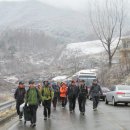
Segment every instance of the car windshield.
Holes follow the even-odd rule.
[[[83,75],[78,77],[80,78],[78,79],[87,78],[85,79],[89,78],[93,78],[96,79],[96,76],[90,76],[92,75],[85,76],[87,75]]]
[[[130,90],[130,86],[118,86],[118,90]]]

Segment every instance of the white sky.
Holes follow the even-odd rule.
[[[88,9],[90,5],[89,4],[93,1],[97,1],[97,3],[103,2],[105,0],[0,0],[1,1],[40,1],[53,6],[62,8],[66,8],[80,11],[87,10],[87,7]],[[130,5],[130,1],[129,0],[125,0],[123,1],[128,3],[125,5]],[[121,0],[117,0],[119,1]]]
[[[85,8],[87,4],[87,1],[89,0],[39,0],[42,1],[45,3],[47,3],[54,6],[61,7],[70,8],[76,10],[80,10],[81,8],[81,10]]]
[[[83,10],[87,7],[86,6],[88,0],[0,0],[1,1],[40,1],[53,6],[63,8],[67,8],[77,10]]]

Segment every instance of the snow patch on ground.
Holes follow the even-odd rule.
[[[18,79],[16,76],[8,76],[10,77],[5,76],[4,79],[6,82],[15,83],[19,80]]]
[[[83,56],[83,54],[87,54],[85,55],[90,54],[94,54],[99,53],[103,51],[104,51],[104,49],[100,41],[96,40],[96,41],[83,42],[75,43],[71,43],[67,45],[66,49],[68,50],[79,51],[81,55],[82,54]]]

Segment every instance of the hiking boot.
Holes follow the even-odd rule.
[[[37,124],[33,123],[32,127],[35,127],[36,125]]]
[[[50,115],[48,115],[48,119],[50,119]]]
[[[85,114],[85,112],[82,112],[83,117]]]
[[[44,117],[44,120],[47,120],[47,117]]]
[[[97,111],[97,108],[92,109],[95,111]]]
[[[33,123],[29,126],[31,127],[35,127],[36,125],[37,124]]]
[[[70,113],[73,113],[73,111],[70,111]]]
[[[22,116],[19,116],[19,120],[22,121]]]

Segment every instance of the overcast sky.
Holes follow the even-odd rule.
[[[63,8],[74,9],[72,10],[82,11],[87,10],[88,7],[89,9],[89,4],[93,2],[91,1],[95,1],[93,0],[0,0],[1,1],[40,1],[53,6]],[[130,0],[124,0],[125,4],[127,2],[126,6],[127,5],[130,5]],[[94,0],[98,2],[96,3],[99,3],[105,0]],[[121,0],[117,0],[119,1]]]
[[[71,9],[80,10],[81,8],[81,10],[85,8],[87,4],[87,1],[89,0],[39,0],[49,4],[60,7],[71,8]]]
[[[87,2],[89,0],[0,0],[1,1],[41,1],[47,4],[51,4],[50,5],[62,8],[67,8],[77,10],[84,10],[86,8]]]

